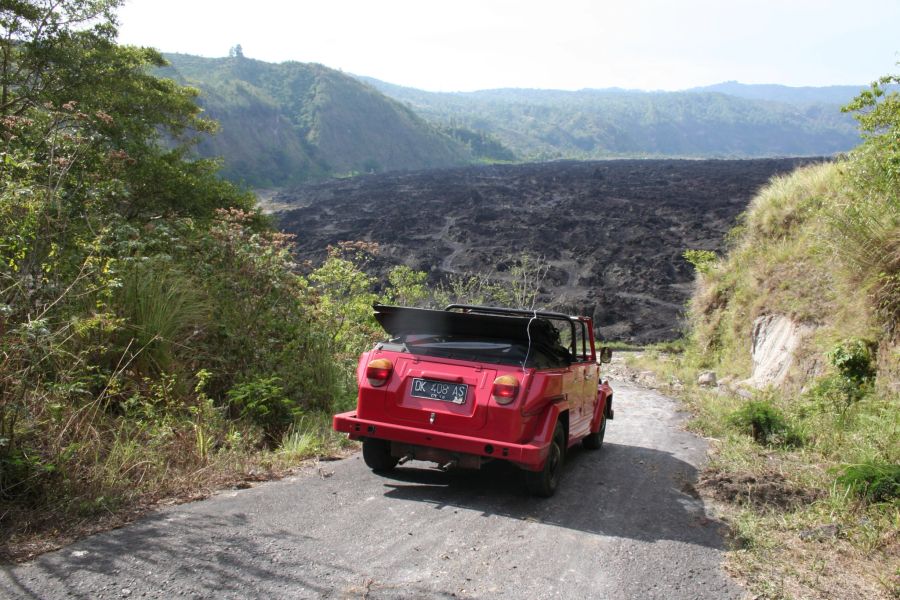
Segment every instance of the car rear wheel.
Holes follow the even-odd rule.
[[[603,443],[608,417],[604,414],[602,418],[599,430],[595,433],[591,433],[582,439],[582,444],[584,448],[592,450],[597,450],[601,448]]]
[[[563,467],[566,442],[565,431],[562,424],[557,422],[553,438],[544,467],[541,471],[533,472],[526,472],[526,485],[531,494],[542,497],[549,497],[554,494],[558,486]]]
[[[391,455],[391,445],[389,441],[375,438],[367,438],[363,440],[363,448],[362,450],[364,461],[368,467],[375,471],[388,471],[394,468],[400,459]]]

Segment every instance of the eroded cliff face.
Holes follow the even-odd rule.
[[[392,265],[401,263],[428,272],[432,285],[452,273],[487,273],[502,281],[513,259],[524,254],[545,259],[550,268],[541,288],[541,306],[593,315],[602,338],[641,342],[673,339],[681,334],[683,308],[691,292],[694,272],[682,257],[684,249],[722,250],[725,236],[757,190],[774,175],[790,171],[808,159],[771,159],[738,161],[627,160],[492,166],[369,176],[304,186],[277,194],[272,201],[289,207],[280,214],[281,228],[297,235],[300,259],[321,260],[328,245],[347,240],[377,241],[382,251],[370,268],[381,275]]]
[[[773,314],[759,317],[754,321],[753,327],[751,352],[752,356],[752,374],[744,383],[749,386],[759,389],[782,386],[787,380],[793,369],[803,371],[803,380],[817,373],[821,366],[807,356],[802,351],[804,344],[815,331],[813,325],[797,322],[786,316]]]

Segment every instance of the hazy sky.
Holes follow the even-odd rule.
[[[517,0],[319,0],[315,2],[274,0],[129,0],[120,12],[120,42],[206,56],[225,56],[232,45],[241,44],[247,57],[273,62],[289,61],[318,62],[343,71],[428,90],[462,91],[503,87],[574,89],[612,87],[672,90],[733,80],[749,83],[776,83],[795,85],[865,84],[883,74],[900,71],[900,0]]]

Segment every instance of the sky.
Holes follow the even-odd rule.
[[[676,90],[734,80],[744,83],[774,83],[794,86],[865,85],[883,74],[900,72],[900,0],[455,0],[128,0],[119,13],[121,43],[156,47],[160,50],[212,57],[226,56],[230,48],[240,43],[245,56],[270,62],[294,61],[319,63],[345,72],[430,91],[465,91],[508,87],[574,90],[613,87],[650,90]]]

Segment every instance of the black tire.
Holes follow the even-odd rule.
[[[566,441],[565,431],[561,423],[557,422],[549,452],[543,470],[536,472],[526,471],[526,486],[531,494],[542,497],[550,497],[555,493],[561,477],[565,455]]]
[[[594,450],[598,450],[602,447],[608,418],[605,413],[603,413],[600,427],[597,432],[588,434],[587,436],[582,439],[582,445],[585,449]]]
[[[367,466],[375,471],[391,471],[397,464],[400,459],[391,455],[391,445],[389,441],[375,438],[365,438],[363,441],[363,447],[362,451],[364,460]]]

